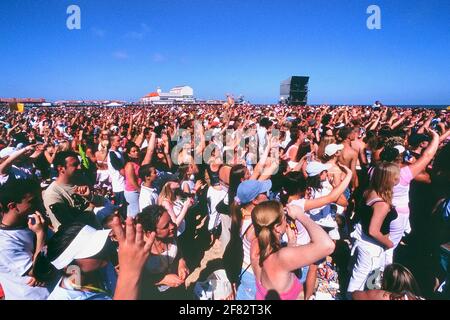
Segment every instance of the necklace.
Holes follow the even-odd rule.
[[[158,243],[163,245],[162,246],[156,245],[156,248],[158,252],[158,254],[161,258],[161,260],[164,260],[164,257],[165,255],[165,259],[167,263],[166,272],[164,273],[168,273],[170,268],[170,264],[169,249],[169,245],[167,242],[165,245],[165,250],[164,249],[164,245],[163,241]],[[163,257],[164,250],[165,252]]]
[[[71,290],[86,291],[94,293],[101,293],[106,294],[108,293],[104,290],[100,288],[92,286],[87,285],[85,286],[76,285],[70,278],[64,277],[63,282],[64,286],[68,289]]]

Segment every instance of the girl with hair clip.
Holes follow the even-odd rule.
[[[397,165],[390,163],[382,162],[375,167],[370,181],[368,190],[363,195],[362,203],[357,208],[357,213],[359,217],[359,223],[356,224],[355,230],[351,235],[355,240],[352,250],[352,254],[357,250],[356,260],[348,288],[349,293],[359,290],[363,290],[370,272],[383,270],[386,263],[386,250],[393,248],[394,245],[389,236],[391,222],[395,220],[398,215],[396,210],[392,203],[394,186],[400,182],[400,171]]]
[[[295,275],[293,271],[305,266],[309,265],[325,257],[333,252],[335,246],[333,242],[324,231],[305,215],[301,207],[294,205],[288,205],[287,210],[289,217],[300,222],[306,229],[311,239],[310,243],[305,245],[281,247],[281,240],[283,234],[289,231],[286,220],[286,216],[283,207],[279,202],[273,201],[268,201],[260,204],[255,207],[252,212],[252,222],[255,230],[256,238],[252,241],[251,250],[251,263],[256,279],[256,300],[265,300],[269,291],[273,291],[277,292],[281,300],[296,300],[300,298],[303,290],[301,283]]]
[[[424,300],[421,296],[419,287],[411,271],[399,264],[393,264],[386,266],[386,267],[383,273],[381,288],[380,290],[377,289],[365,291],[354,291],[352,295],[353,300]]]
[[[301,207],[304,212],[306,212],[313,209],[320,208],[331,203],[336,202],[350,183],[352,174],[350,169],[343,167],[347,173],[345,177],[338,186],[325,196],[312,199],[306,199],[307,187],[306,180],[301,172],[289,172],[286,176],[281,194],[281,202],[285,205],[295,205]],[[317,276],[316,272],[317,268],[317,264],[312,264],[308,267],[302,269],[302,275],[301,279],[305,284],[305,299],[308,299],[312,296]],[[310,238],[304,226],[297,220],[293,226],[292,224],[292,229],[296,229],[296,245],[304,245],[310,242]]]

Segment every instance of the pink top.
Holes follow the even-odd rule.
[[[301,284],[299,280],[296,276],[292,274],[292,276],[294,279],[293,283],[290,289],[286,292],[279,294],[281,300],[297,300],[299,295],[303,290],[302,284]],[[257,288],[256,296],[256,300],[265,300],[266,296],[267,296],[268,290],[264,288],[260,281],[256,281],[256,290]]]
[[[400,169],[400,180],[399,184],[395,185],[393,189],[393,197],[392,202],[396,209],[398,213],[403,214],[409,214],[409,197],[410,183],[413,179],[413,175],[408,165]]]
[[[130,163],[132,163],[134,172],[137,178],[137,182],[140,186],[142,182],[140,178],[138,173],[140,166],[137,164],[133,162]],[[125,191],[132,192],[137,190],[126,177],[125,178]]]

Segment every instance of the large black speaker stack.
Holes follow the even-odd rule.
[[[305,76],[292,76],[286,80],[281,82],[280,89],[280,102],[284,104],[293,105],[298,105],[303,106],[307,104],[308,93],[308,89],[309,77]]]

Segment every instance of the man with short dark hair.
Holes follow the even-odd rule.
[[[150,205],[154,205],[158,204],[158,191],[156,187],[152,183],[158,178],[157,172],[155,168],[149,164],[147,164],[140,167],[138,173],[139,177],[142,181],[141,187],[141,191],[139,197],[139,207],[141,212],[145,207]]]
[[[81,164],[77,153],[70,151],[63,151],[56,154],[53,164],[58,174],[57,178],[46,190],[43,195],[44,205],[55,232],[62,223],[68,223],[73,222],[79,218],[85,223],[94,222],[96,218],[92,211],[95,207],[94,203],[94,198],[87,186],[76,186],[81,168]],[[85,212],[88,216],[78,215],[74,209],[81,213]]]
[[[33,276],[32,270],[35,259],[45,244],[45,238],[46,234],[45,225],[45,221],[42,215],[36,211],[40,197],[39,196],[40,188],[38,182],[31,180],[19,180],[11,179],[0,187],[0,208],[2,213],[2,217],[0,227],[0,282],[5,293],[6,300],[45,300],[49,294],[48,288],[44,287],[42,283],[38,283]]]
[[[124,194],[125,186],[125,174],[124,170],[125,162],[123,154],[119,150],[121,143],[121,138],[116,134],[110,137],[110,143],[111,146],[107,159],[108,170],[111,178],[112,190],[114,194],[115,200],[115,205],[122,206],[121,213],[122,217],[126,218],[126,202]]]

